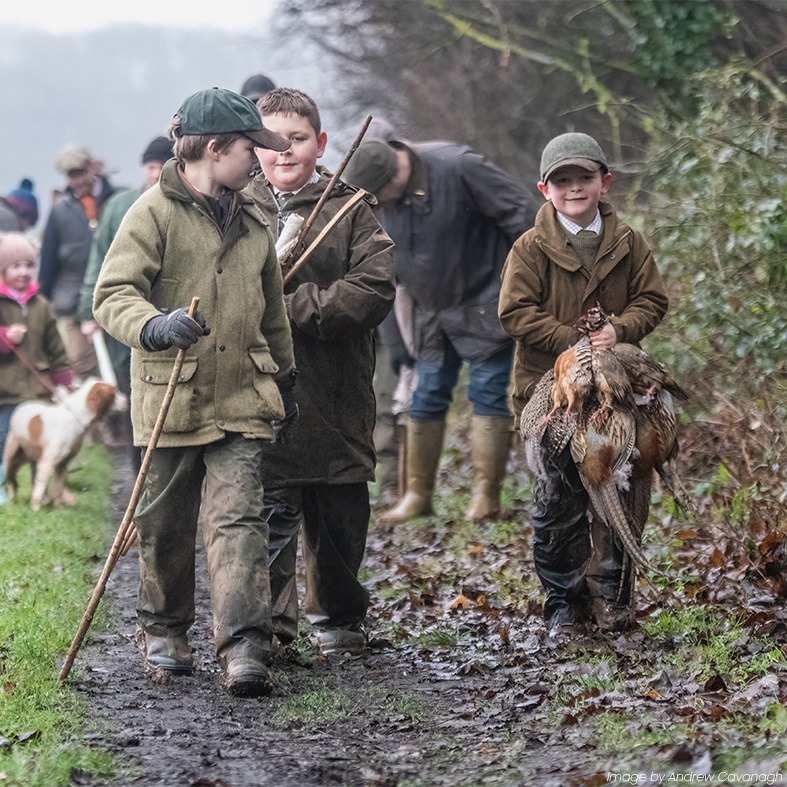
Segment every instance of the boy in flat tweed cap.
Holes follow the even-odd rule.
[[[642,235],[623,222],[604,198],[612,180],[604,153],[594,138],[582,133],[566,133],[552,139],[543,150],[538,188],[547,201],[537,213],[535,226],[516,241],[503,268],[499,312],[503,328],[516,340],[513,403],[517,420],[543,374],[552,368],[558,355],[580,339],[575,322],[598,302],[611,319],[603,329],[589,335],[594,347],[609,348],[620,342],[636,344],[660,323],[669,307],[667,295],[650,248]],[[545,592],[544,615],[550,635],[558,641],[575,636],[592,617],[601,630],[620,630],[634,622],[630,568],[624,569],[624,556],[606,525],[595,516],[591,525],[588,518],[588,499],[567,446],[554,465],[547,465],[549,494],[537,495],[533,505],[534,555],[536,570]]]

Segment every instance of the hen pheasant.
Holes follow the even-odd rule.
[[[641,534],[647,518],[654,470],[659,474],[670,493],[682,508],[690,507],[689,499],[680,480],[675,467],[678,453],[676,402],[686,402],[689,398],[687,393],[674,379],[664,366],[640,348],[630,344],[621,343],[615,346],[614,351],[624,367],[631,383],[637,405],[635,412],[637,420],[636,452],[633,464],[630,504],[633,531]]]

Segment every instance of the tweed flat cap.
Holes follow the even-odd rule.
[[[597,142],[587,134],[575,132],[570,132],[555,137],[545,147],[542,154],[540,168],[542,182],[546,182],[551,174],[561,167],[572,165],[578,166],[591,172],[598,171],[602,165],[607,168],[607,162],[604,154]]]

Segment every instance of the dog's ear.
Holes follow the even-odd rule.
[[[96,419],[104,417],[115,405],[115,397],[117,392],[117,388],[107,383],[98,381],[92,384],[86,398],[86,404],[90,411],[95,414]]]

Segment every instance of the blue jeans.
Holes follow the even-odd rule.
[[[10,419],[16,405],[11,404],[9,405],[0,405],[0,464],[2,461],[2,456],[7,437],[9,431]]]
[[[411,420],[424,422],[443,419],[452,401],[453,390],[456,385],[463,361],[451,343],[446,338],[443,362],[440,366],[419,362],[417,366],[418,380],[410,413]],[[508,392],[514,343],[509,343],[506,347],[486,359],[469,362],[469,376],[468,399],[473,404],[473,415],[500,417],[509,416]]]

